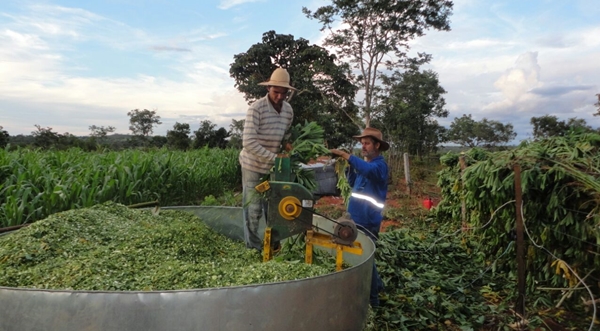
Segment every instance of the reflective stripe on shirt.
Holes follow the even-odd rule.
[[[370,196],[365,195],[358,193],[353,193],[355,192],[351,193],[351,197],[353,197],[358,199],[365,200],[369,202],[376,207],[382,209],[384,208],[384,204],[377,201],[372,197]]]

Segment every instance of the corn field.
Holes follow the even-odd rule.
[[[53,213],[73,209],[87,207],[110,200],[127,205],[158,200],[161,206],[198,204],[207,195],[221,195],[224,191],[235,189],[241,182],[241,174],[238,161],[238,149],[204,149],[189,151],[169,151],[164,149],[151,151],[134,150],[97,152],[93,153],[72,149],[65,151],[46,151],[25,149],[14,151],[0,150],[0,227],[4,227],[28,223],[44,218]]]

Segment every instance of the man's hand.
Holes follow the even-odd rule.
[[[347,160],[349,159],[350,155],[350,154],[344,151],[337,149],[330,149],[330,153],[336,156],[339,156]]]
[[[286,152],[290,152],[293,148],[292,144],[288,142],[285,145],[285,150]]]

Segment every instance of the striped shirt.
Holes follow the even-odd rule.
[[[283,102],[281,113],[278,113],[270,103],[267,95],[253,103],[249,108],[246,116],[242,138],[243,140],[243,148],[240,153],[239,160],[242,168],[262,174],[266,174],[270,172],[277,154],[281,151],[281,144],[287,129],[290,127],[293,119],[293,110],[289,103]]]

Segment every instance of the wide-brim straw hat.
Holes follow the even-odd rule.
[[[369,127],[368,127],[363,130],[361,135],[354,136],[352,137],[359,141],[362,140],[360,139],[366,137],[370,137],[374,139],[380,143],[380,151],[385,151],[389,149],[389,143],[383,140],[383,137],[381,131],[375,128]]]
[[[290,83],[290,78],[289,74],[286,69],[280,68],[276,68],[273,72],[269,80],[258,84],[258,85],[269,86],[275,86],[287,88],[296,91],[297,89],[291,86]]]

